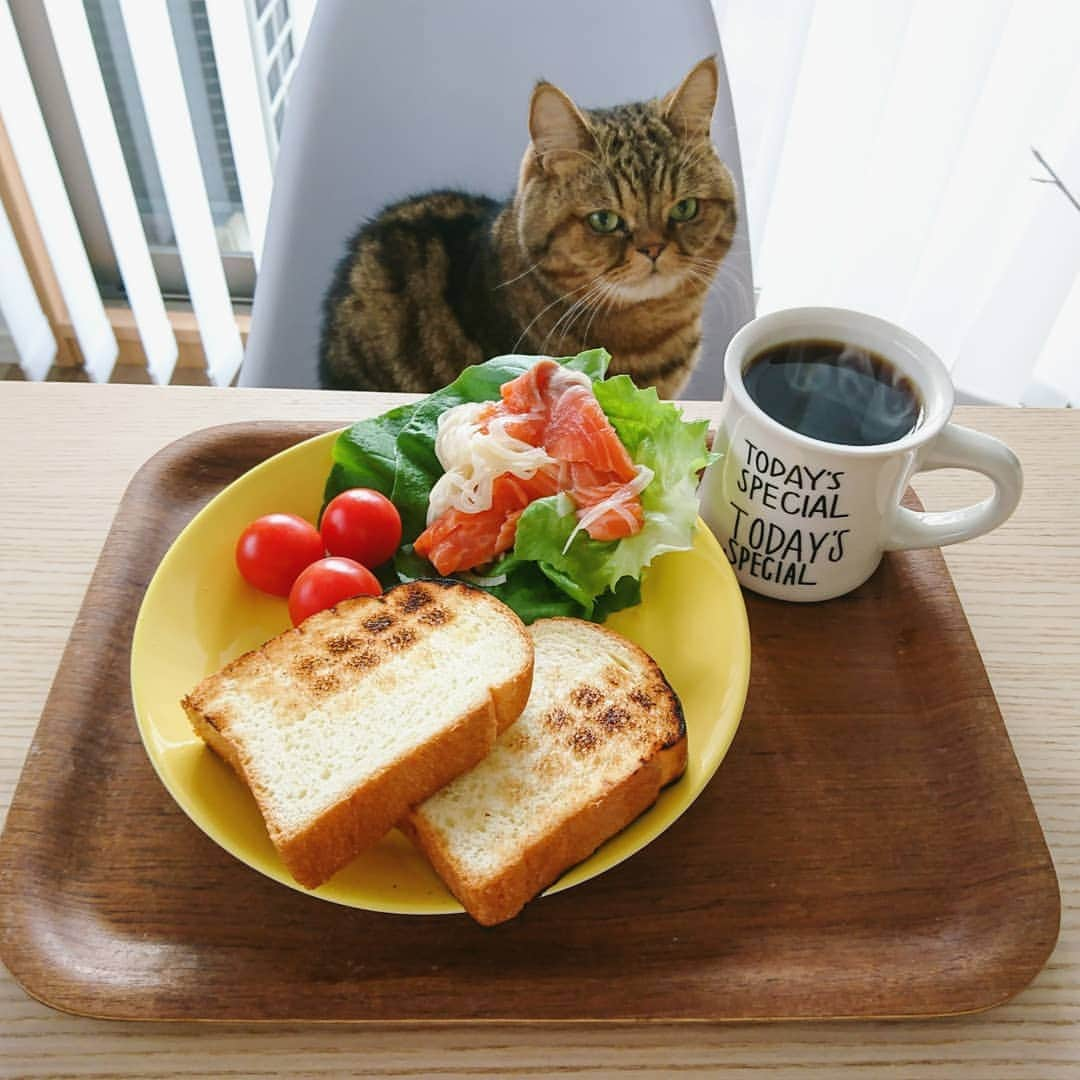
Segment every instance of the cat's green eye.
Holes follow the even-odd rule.
[[[683,222],[691,220],[696,216],[698,209],[698,200],[692,196],[681,200],[675,204],[671,211],[669,216],[672,221],[677,222]]]
[[[588,214],[586,219],[591,228],[597,233],[610,234],[614,232],[623,224],[621,219],[615,212],[608,210],[597,210]]]

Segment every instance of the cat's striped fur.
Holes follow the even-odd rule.
[[[352,238],[326,297],[321,352],[322,382],[329,387],[428,392],[452,380],[464,366],[510,351],[560,356],[601,344],[613,354],[612,373],[628,372],[639,385],[655,385],[663,396],[674,396],[688,379],[699,353],[703,299],[736,230],[733,180],[710,142],[709,129],[719,78],[712,58],[699,63],[678,88],[665,98],[584,113],[549,82],[537,85],[530,104],[530,143],[521,166],[517,191],[509,202],[453,191],[432,192],[390,206]],[[595,210],[616,213],[620,227],[602,235],[588,221]],[[696,201],[696,212],[686,221],[672,220],[673,207]]]

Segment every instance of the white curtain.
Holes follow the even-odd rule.
[[[1075,0],[714,0],[739,126],[759,312],[806,304],[854,307],[900,322],[938,351],[966,399],[1016,404],[1080,405],[1080,3]]]

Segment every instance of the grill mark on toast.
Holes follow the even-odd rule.
[[[595,707],[604,699],[604,694],[596,688],[590,685],[584,684],[571,691],[570,698],[573,704],[579,708],[588,709]]]
[[[597,742],[597,737],[595,733],[591,728],[584,727],[576,729],[571,738],[570,743],[571,748],[575,753],[584,754],[590,753],[595,749]]]
[[[322,697],[334,691],[340,685],[340,679],[333,669],[340,662],[327,642],[330,655],[306,654],[296,658],[292,665],[292,674],[299,687],[316,697]]]
[[[473,602],[467,593],[476,593],[489,602],[486,592],[455,581],[426,580],[392,588],[384,596],[344,601],[229,663],[212,680],[214,687],[201,685],[184,698],[184,706],[206,718],[205,708],[215,706],[221,680],[269,680],[278,699],[289,703],[298,715],[340,692],[345,684],[359,676],[381,675],[380,666],[406,653],[444,626],[458,621],[458,601]],[[207,726],[222,733],[231,725],[231,709],[215,711]]]
[[[414,643],[417,639],[417,635],[416,631],[406,627],[400,629],[386,639],[385,644],[391,649],[397,650]]]
[[[364,650],[348,657],[345,662],[348,667],[360,670],[370,669],[379,663],[379,656],[373,649],[364,649]]]
[[[572,722],[572,717],[566,710],[560,707],[555,707],[548,711],[544,716],[544,722],[546,726],[555,731],[559,731],[564,728]]]
[[[600,714],[598,721],[603,727],[609,730],[616,731],[621,729],[627,725],[631,718],[631,714],[626,709],[616,706],[610,706]]]
[[[330,633],[320,641],[318,631],[302,626],[296,630],[310,649],[322,649],[298,656],[290,664],[292,676],[301,690],[317,700],[340,689],[342,671],[370,672],[392,656],[398,655],[421,640],[427,631],[451,622],[454,616],[446,607],[439,605],[422,585],[403,586],[403,599],[390,594],[390,600],[379,598],[370,601],[383,607],[359,621],[362,632],[344,631]],[[343,614],[335,607],[332,611],[341,618]],[[407,613],[400,619],[396,612]]]
[[[418,620],[425,625],[434,627],[442,625],[449,621],[451,617],[450,613],[444,608],[436,606],[418,616]]]
[[[360,646],[362,640],[352,635],[346,634],[342,634],[328,638],[326,642],[327,649],[332,653],[343,653],[354,649]]]
[[[635,732],[643,753],[655,743],[663,748],[676,744],[685,735],[685,723],[680,703],[659,671],[644,686],[640,683],[627,686],[625,669],[616,664],[605,669],[601,674],[610,687],[604,691],[586,682],[576,687],[568,695],[570,704],[580,711],[578,725],[568,738],[566,745],[577,754],[590,754],[606,742],[624,737],[627,732]],[[569,711],[557,705],[544,715],[543,722],[548,729],[561,734],[573,721]],[[651,730],[652,718],[663,701],[663,709],[668,709],[669,694],[673,700],[671,711],[676,724],[661,731]]]
[[[432,596],[421,586],[411,585],[404,592],[403,600],[398,605],[402,613],[411,614],[434,602]]]
[[[271,838],[299,883],[311,889],[334,873],[350,853],[343,850],[342,837],[357,849],[377,839],[399,816],[476,762],[477,740],[494,738],[493,719],[503,729],[526,702],[533,665],[531,645],[521,622],[486,592],[451,582],[426,581],[388,590],[386,596],[346,600],[229,662],[181,699],[197,734],[237,770],[256,794]],[[413,685],[414,662],[434,648],[434,657],[453,645],[455,625],[471,628],[465,643],[480,686],[488,678],[488,700],[479,708],[463,697],[460,717],[417,750],[423,755],[416,769],[387,768],[388,780],[359,804],[354,796],[325,809],[309,800],[334,773],[327,765],[319,777],[319,760],[301,756],[281,787],[257,763],[300,751],[335,721],[335,698],[344,692],[342,707],[355,707],[352,693],[368,687],[389,694]],[[486,655],[472,628],[516,642],[506,664]],[[298,807],[314,825],[302,833],[295,833],[293,813]],[[273,715],[264,719],[257,708],[246,714],[251,703],[271,703]],[[250,750],[256,770],[236,764]],[[392,712],[378,722],[397,732]],[[450,638],[441,638],[443,625],[450,624]],[[496,674],[505,667],[506,679]]]
[[[537,649],[533,704],[496,744],[501,752],[476,765],[476,772],[452,782],[449,796],[439,793],[413,810],[408,820],[434,865],[476,920],[489,926],[512,917],[552,880],[626,825],[655,800],[659,790],[679,777],[686,765],[685,742],[681,755],[667,750],[686,738],[681,705],[657,664],[630,641],[608,650],[603,635],[610,632],[557,618],[537,622],[531,630]],[[582,664],[576,677],[565,678],[569,667],[564,644]],[[519,815],[515,813],[520,798],[529,799]],[[477,833],[485,839],[478,848]]]

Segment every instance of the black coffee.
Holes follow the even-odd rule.
[[[743,374],[743,382],[752,400],[767,414],[789,429],[813,438],[839,444],[866,446],[894,442],[912,431],[920,421],[923,405],[918,391],[910,378],[900,373],[888,359],[868,350],[831,340],[800,340],[774,346],[753,356]]]

